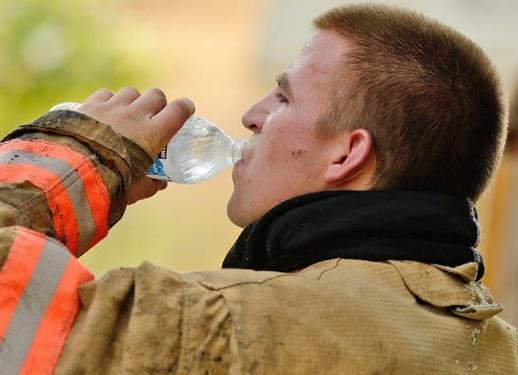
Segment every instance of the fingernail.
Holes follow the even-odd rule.
[[[184,103],[186,108],[191,115],[195,112],[195,107],[193,102],[189,99],[185,97],[178,99],[180,101]]]

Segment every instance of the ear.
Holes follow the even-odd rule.
[[[341,185],[354,179],[363,172],[370,171],[371,166],[369,165],[374,155],[374,148],[371,133],[364,129],[356,129],[340,138],[341,144],[338,145],[331,164],[328,168],[325,175],[325,181],[331,185]]]

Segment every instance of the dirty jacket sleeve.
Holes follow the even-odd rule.
[[[92,274],[75,259],[101,240],[124,213],[128,188],[132,180],[141,177],[152,160],[141,148],[129,140],[118,135],[109,127],[81,114],[70,111],[59,111],[50,113],[29,124],[18,128],[6,137],[0,145],[0,373],[51,373],[54,369],[80,306],[77,287],[94,278]]]

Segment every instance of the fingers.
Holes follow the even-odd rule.
[[[163,109],[167,104],[167,100],[165,94],[160,90],[156,88],[152,88],[147,91],[141,96],[137,99],[131,104],[131,108],[135,111],[139,113],[143,112],[147,113],[152,117]]]
[[[140,200],[148,198],[154,195],[159,191],[164,190],[167,186],[167,182],[154,180],[150,178],[146,177],[142,177],[141,179],[131,185],[128,194],[128,198],[127,200],[129,205],[134,203]]]
[[[195,110],[194,105],[190,99],[186,98],[181,98],[167,104],[163,109],[151,119],[154,124],[160,137],[160,141],[165,145],[178,131],[181,127],[194,112]]]
[[[120,90],[107,101],[107,104],[111,106],[116,106],[120,105],[127,106],[134,102],[138,98],[140,97],[140,92],[132,87],[126,87]]]
[[[105,88],[103,88],[96,91],[87,98],[83,103],[84,104],[90,104],[96,102],[94,103],[104,102],[111,98],[114,95],[113,92]]]
[[[98,90],[87,99],[77,110],[90,117],[102,123],[109,125],[115,132],[132,140],[140,146],[150,155],[156,155],[177,132],[186,121],[194,112],[194,105],[190,100],[185,98],[176,100],[168,104],[164,93],[158,89],[150,89],[142,95],[134,88],[126,87],[114,94],[106,89]]]

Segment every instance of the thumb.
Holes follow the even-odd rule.
[[[193,102],[187,98],[180,98],[169,103],[158,113],[152,117],[153,126],[156,132],[158,139],[157,139],[159,146],[158,150],[154,150],[156,154],[162,150],[162,149],[179,130],[191,115],[196,111]]]

